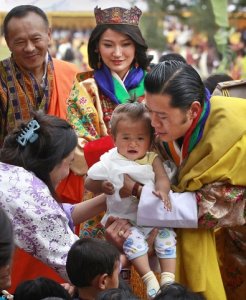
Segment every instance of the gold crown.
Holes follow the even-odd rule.
[[[142,14],[142,12],[139,8],[135,6],[130,9],[127,9],[119,7],[114,7],[108,8],[103,10],[97,6],[94,10],[94,12],[96,20],[97,25],[108,24],[125,24],[138,26],[139,20]]]

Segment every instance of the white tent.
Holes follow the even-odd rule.
[[[19,5],[28,4],[37,6],[47,12],[93,12],[94,8],[97,6],[101,7],[102,9],[114,6],[124,7],[125,8],[129,8],[134,5],[137,5],[142,11],[146,11],[146,4],[144,0],[138,0],[134,1],[128,0],[97,0],[23,0],[0,0],[0,11],[4,12],[8,12],[10,10],[14,7]]]

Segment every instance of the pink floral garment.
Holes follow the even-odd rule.
[[[67,254],[71,246],[78,238],[69,226],[69,220],[61,205],[55,201],[46,185],[32,173],[27,171],[23,168],[3,163],[0,162],[0,206],[5,210],[13,224],[16,245],[27,252],[51,267],[56,271],[66,280],[68,280],[65,267]]]

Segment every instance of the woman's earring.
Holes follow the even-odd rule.
[[[102,66],[100,53],[98,53],[98,57],[97,68],[100,69],[101,67]]]
[[[138,69],[139,65],[137,61],[136,60],[134,65],[136,69],[137,67]]]

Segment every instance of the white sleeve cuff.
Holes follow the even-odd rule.
[[[166,210],[162,201],[152,193],[153,189],[151,186],[145,185],[142,190],[141,196],[138,207],[137,218],[137,225],[142,226],[161,227],[184,228],[198,228],[198,215],[197,202],[196,197],[194,192],[190,192],[176,193],[170,191],[169,196],[171,201],[172,207],[171,211]]]

